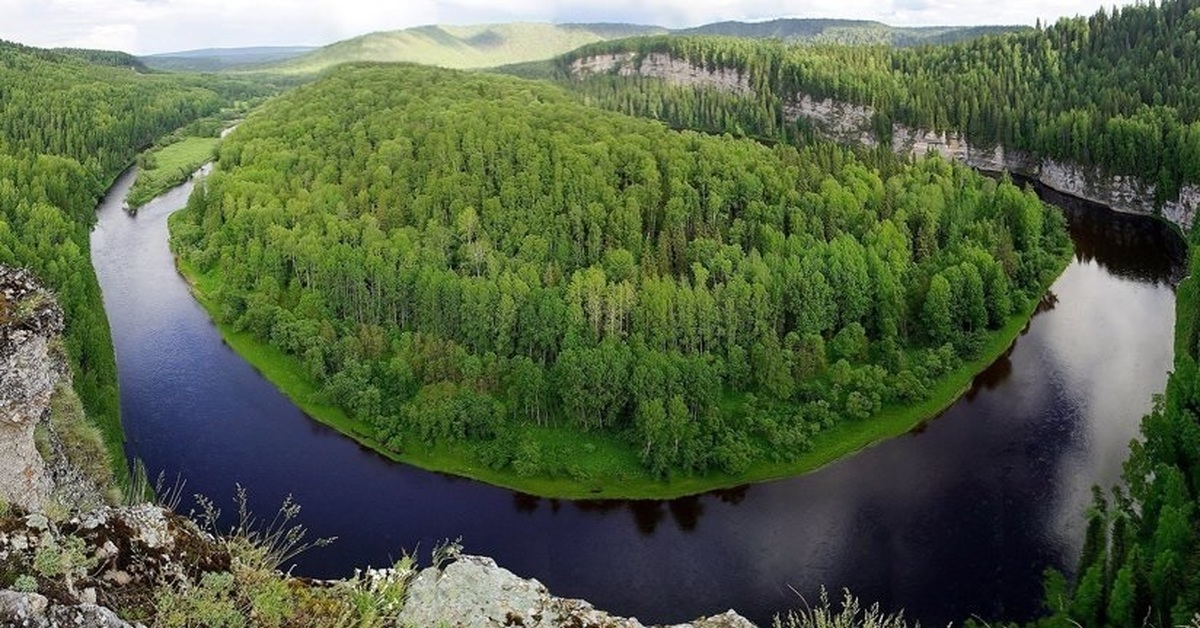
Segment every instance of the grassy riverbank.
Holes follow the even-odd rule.
[[[378,441],[371,426],[357,421],[338,408],[328,404],[296,359],[245,332],[223,323],[216,324],[226,342],[314,419],[333,428],[390,459],[427,469],[469,478],[539,496],[570,499],[665,499],[805,474],[880,442],[906,433],[943,412],[969,390],[974,377],[1005,353],[1027,326],[1038,304],[1036,300],[991,335],[977,357],[942,378],[925,401],[911,405],[890,405],[866,421],[845,421],[817,434],[810,450],[793,462],[753,464],[744,474],[711,473],[661,480],[645,472],[634,449],[616,437],[556,428],[528,428],[518,437],[545,449],[569,452],[565,474],[555,477],[523,476],[511,467],[498,470],[481,465],[468,445],[430,448],[415,440],[405,444],[403,453],[395,453]],[[202,274],[181,259],[177,267],[214,321],[219,319],[212,295],[219,286],[219,277]],[[1053,276],[1045,279],[1046,289],[1069,263],[1070,255],[1065,255]]]
[[[219,140],[215,137],[186,137],[179,141],[160,148],[155,148],[143,154],[138,161],[139,167],[137,177],[127,197],[127,203],[130,210],[134,211],[168,190],[184,182],[199,168],[213,159]]]

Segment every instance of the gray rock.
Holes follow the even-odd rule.
[[[1155,204],[1156,184],[1131,177],[1110,176],[1096,169],[1044,159],[1000,146],[971,145],[964,135],[954,132],[936,132],[895,123],[892,129],[892,150],[898,154],[921,156],[932,150],[947,159],[987,171],[1007,171],[1033,178],[1058,191],[1105,205],[1118,212],[1159,216],[1188,232],[1200,208],[1200,186],[1192,184],[1182,186],[1178,200],[1165,202],[1160,209]],[[753,94],[748,78],[731,69],[709,69],[663,53],[638,54],[630,52],[582,57],[572,62],[571,75],[581,78],[614,72],[621,76],[651,76],[676,85],[701,85],[737,94]],[[875,110],[871,107],[827,99],[817,100],[801,92],[782,104],[784,116],[789,122],[805,118],[821,133],[833,141],[874,146],[877,142],[874,126]]]
[[[69,459],[61,439],[54,431],[49,412],[51,398],[57,387],[71,387],[70,370],[60,349],[55,349],[63,328],[63,313],[51,294],[42,288],[28,271],[0,265],[0,499],[30,512],[42,511],[52,501],[68,507],[90,508],[103,502],[103,490]],[[35,428],[45,427],[50,452],[39,452],[34,440]]]
[[[89,603],[74,605],[53,605],[44,596],[34,593],[21,593],[10,591],[0,591],[0,626],[27,628],[54,628],[76,626],[91,628],[134,628],[129,624],[122,620],[111,610]]]
[[[500,567],[490,557],[462,556],[442,570],[434,568],[424,569],[410,585],[408,598],[398,618],[399,625],[417,628],[433,627],[462,628],[495,628],[511,626],[538,628],[591,626],[609,628],[645,628],[636,618],[620,618],[596,609],[585,601],[554,597],[538,580],[521,578]],[[752,623],[730,610],[725,614],[681,625],[676,628],[754,628]]]
[[[43,596],[33,593],[21,593],[10,591],[0,591],[0,621],[5,624],[21,625],[27,621],[34,621],[34,618],[44,617],[48,607],[48,600]]]

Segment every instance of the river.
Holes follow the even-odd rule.
[[[1163,390],[1172,359],[1175,284],[1183,269],[1184,246],[1177,236],[1154,220],[1124,216],[1067,199],[1049,199],[1064,204],[1078,252],[1015,347],[977,378],[972,391],[941,416],[906,436],[895,438],[806,476],[666,502],[572,502],[542,499],[392,463],[308,418],[228,347],[175,271],[168,247],[166,216],[186,203],[191,181],[149,203],[133,218],[121,210],[133,174],[124,174],[101,204],[91,247],[114,337],[128,456],[143,460],[151,473],[186,478],[186,492],[205,494],[231,510],[235,483],[247,487],[254,509],[269,516],[289,493],[302,505],[301,518],[313,536],[338,536],[336,543],[300,556],[295,573],[321,577],[347,576],[355,567],[388,564],[406,549],[427,551],[441,540],[461,538],[467,552],[488,555],[519,575],[538,578],[557,595],[585,598],[605,610],[651,622],[679,622],[733,608],[767,627],[773,614],[814,600],[822,583],[836,595],[843,588],[932,626],[967,617],[1029,619],[1040,609],[1041,575],[1047,566],[1070,570],[1081,545],[1092,485],[1113,485],[1153,395]]]

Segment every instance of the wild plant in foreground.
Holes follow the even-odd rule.
[[[877,603],[866,609],[862,608],[859,600],[848,591],[844,590],[840,610],[835,609],[829,598],[828,591],[822,586],[818,603],[815,607],[809,606],[806,600],[800,596],[805,605],[804,611],[791,611],[775,618],[774,628],[920,628],[919,623],[910,625],[905,622],[902,612],[894,614],[884,614]]]
[[[260,520],[249,508],[247,490],[237,483],[234,499],[237,509],[237,521],[230,531],[222,533],[219,529],[220,510],[211,499],[199,494],[194,496],[201,511],[193,518],[203,528],[225,542],[234,556],[261,569],[276,570],[285,563],[308,550],[330,545],[337,537],[318,538],[312,541],[304,541],[309,531],[303,524],[294,523],[302,508],[288,495],[270,521]]]

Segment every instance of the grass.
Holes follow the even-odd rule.
[[[130,211],[134,211],[161,194],[185,181],[195,171],[213,158],[219,139],[214,137],[187,137],[180,141],[166,146],[149,150],[140,157],[138,161],[140,167],[134,184],[127,198]]]
[[[563,427],[528,427],[518,438],[552,453],[550,459],[562,458],[560,476],[523,476],[511,467],[499,470],[480,464],[470,445],[428,447],[415,439],[405,443],[401,454],[391,450],[378,440],[371,427],[349,417],[344,411],[326,402],[297,359],[225,323],[215,323],[227,343],[312,418],[333,428],[387,458],[433,471],[460,476],[541,497],[569,499],[668,499],[806,474],[880,442],[904,434],[940,415],[968,391],[975,377],[1006,352],[1027,326],[1038,304],[1036,299],[1025,310],[1011,317],[1005,326],[991,334],[978,356],[942,378],[925,401],[910,405],[889,405],[868,420],[842,422],[815,435],[812,449],[794,461],[782,463],[766,462],[753,465],[742,475],[719,472],[660,480],[643,469],[634,449],[616,436],[577,432]],[[219,285],[219,277],[203,274],[178,257],[178,269],[191,286],[193,293],[215,322],[219,320],[216,303],[209,297]],[[1045,290],[1071,260],[1066,254],[1055,272],[1043,284]]]
[[[73,466],[78,469],[101,490],[110,490],[116,487],[115,476],[102,433],[99,428],[88,421],[81,400],[70,386],[59,386],[52,395],[50,404],[52,425],[55,433],[61,441],[64,453]]]

